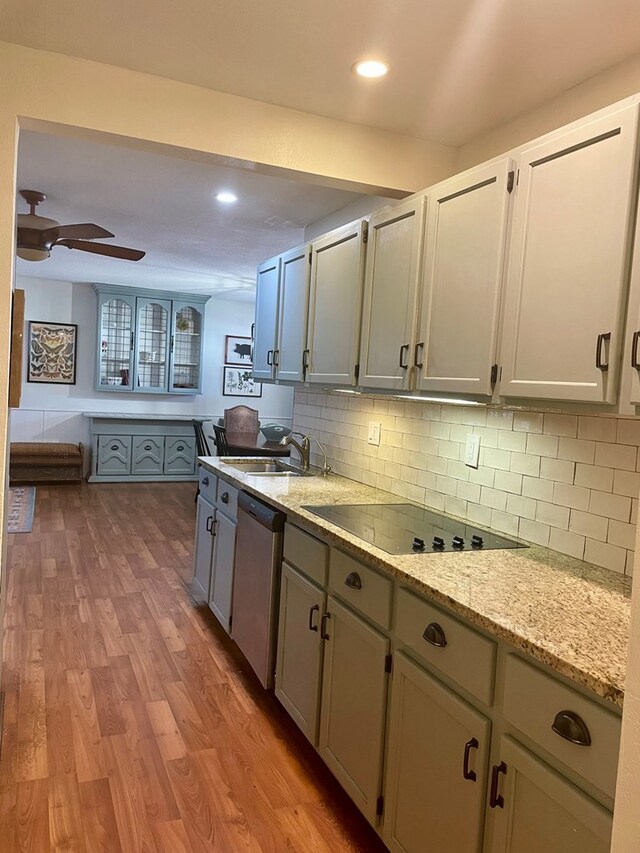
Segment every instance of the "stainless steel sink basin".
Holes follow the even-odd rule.
[[[269,459],[264,461],[246,460],[248,461],[236,460],[225,461],[227,465],[251,476],[287,477],[308,476],[313,476],[313,471],[305,472],[300,469],[295,468],[291,465],[278,459]]]

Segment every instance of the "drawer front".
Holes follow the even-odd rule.
[[[132,474],[163,475],[164,444],[164,437],[153,436],[147,437],[134,436],[133,441],[132,466],[131,470]]]
[[[284,543],[284,556],[286,560],[318,584],[324,587],[327,581],[327,576],[329,556],[329,546],[292,524],[288,523],[285,528]]]
[[[195,462],[196,458],[195,447],[195,437],[166,437],[165,444],[164,473],[168,475],[189,475],[195,473]]]
[[[102,435],[99,437],[97,471],[97,475],[127,475],[131,473],[132,436],[116,436]]]
[[[234,520],[237,519],[238,489],[230,485],[221,478],[218,478],[216,504],[223,512]]]
[[[514,655],[507,656],[505,680],[504,711],[505,718],[523,733],[609,796],[614,797],[619,746],[621,718],[607,709]],[[566,735],[585,740],[584,724],[588,733],[586,740],[590,740],[590,745],[579,745],[567,740]],[[555,733],[553,726],[559,728],[565,736]]]
[[[217,482],[218,477],[200,465],[199,472],[199,493],[208,499],[212,504],[215,503],[216,497]]]
[[[330,549],[329,585],[341,598],[359,610],[382,627],[390,628],[390,621],[393,581],[355,559],[336,549]]]
[[[400,589],[397,594],[395,614],[395,632],[399,639],[421,657],[487,705],[493,704],[497,645],[492,640],[483,636],[445,612],[406,589]]]

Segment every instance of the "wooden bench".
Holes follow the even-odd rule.
[[[10,447],[10,485],[30,485],[46,483],[56,484],[81,482],[84,475],[84,449],[82,444],[39,442],[11,442]]]

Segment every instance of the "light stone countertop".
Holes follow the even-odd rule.
[[[630,613],[631,579],[539,546],[526,549],[473,552],[391,555],[306,510],[302,505],[384,503],[407,503],[405,499],[333,474],[328,477],[258,477],[243,473],[216,457],[203,457],[198,461],[213,473],[285,512],[291,521],[298,522],[411,587],[474,624],[486,630],[616,705],[623,705]]]
[[[102,412],[83,412],[85,417],[93,419],[137,420],[177,421],[184,422],[192,422],[193,420],[206,421],[212,420],[219,416],[197,414],[193,415],[179,414],[138,413]]]

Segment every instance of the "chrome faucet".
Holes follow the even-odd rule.
[[[326,477],[331,472],[332,468],[327,462],[326,452],[316,436],[312,435],[303,435],[300,433],[294,433],[302,436],[302,443],[298,442],[289,435],[282,438],[279,443],[284,446],[291,445],[297,449],[300,454],[303,470],[308,473],[310,465],[310,442],[312,438],[315,441],[323,456],[323,465],[321,471],[322,476]]]

